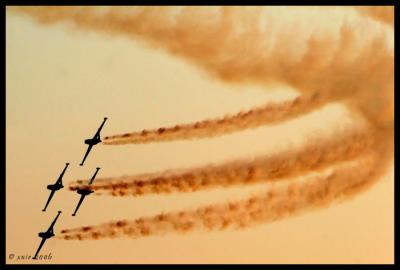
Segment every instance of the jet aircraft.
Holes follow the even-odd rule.
[[[42,211],[46,211],[47,208],[52,198],[56,191],[57,191],[64,187],[62,183],[62,179],[67,168],[69,164],[70,163],[66,163],[66,165],[64,169],[58,178],[55,184],[49,185],[47,187],[51,192],[44,208]]]
[[[42,239],[38,248],[35,254],[35,256],[31,259],[37,259],[37,257],[42,247],[46,240],[54,236],[55,236],[53,229],[54,229],[54,226],[58,218],[61,213],[61,211],[58,211],[58,213],[54,220],[51,224],[47,231],[45,232],[41,232],[37,235],[42,238]]]
[[[95,135],[91,139],[87,139],[83,142],[88,145],[88,148],[81,163],[80,162],[80,166],[83,166],[84,163],[93,146],[96,145],[101,142],[100,136],[100,132],[103,127],[105,123],[108,118],[106,117],[105,117],[103,122],[100,126]]]
[[[88,185],[89,186],[85,188],[81,188],[77,189],[77,193],[81,195],[80,199],[76,208],[72,216],[75,216],[79,208],[83,201],[86,196],[91,194],[92,192],[93,194],[93,190],[90,189],[90,186],[93,182],[100,168],[98,167],[97,166],[96,171],[92,177]]]

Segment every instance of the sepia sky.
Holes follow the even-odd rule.
[[[83,140],[93,135],[105,116],[109,118],[102,131],[103,136],[192,122],[231,114],[270,102],[288,100],[298,95],[296,89],[283,85],[275,85],[268,88],[247,84],[228,84],[209,76],[202,70],[186,61],[125,36],[109,36],[94,32],[75,31],[60,24],[42,26],[25,15],[6,11],[6,253],[7,263],[36,263],[31,260],[17,260],[18,256],[33,255],[40,241],[38,233],[47,229],[59,209],[63,211],[55,227],[56,234],[62,229],[102,223],[112,220],[149,216],[163,212],[194,208],[201,205],[243,198],[269,188],[266,184],[227,188],[189,193],[135,197],[87,196],[76,217],[71,215],[80,197],[67,189],[68,182],[91,177],[97,166],[101,167],[98,177],[127,175],[162,171],[175,168],[187,168],[278,152],[283,149],[300,145],[316,134],[333,134],[339,127],[355,125],[354,120],[345,106],[338,102],[331,103],[319,110],[278,125],[268,125],[215,138],[122,146],[98,145],[94,147],[83,167],[78,166],[86,149]],[[394,263],[394,179],[392,166],[380,180],[369,189],[350,200],[300,215],[245,229],[207,232],[199,231],[183,234],[171,234],[133,239],[125,238],[84,241],[66,241],[53,238],[48,240],[41,251],[43,255],[51,253],[53,259],[37,263],[298,263]],[[46,186],[55,182],[67,161],[71,163],[63,179],[65,188],[56,193],[46,212],[41,211],[49,195]]]

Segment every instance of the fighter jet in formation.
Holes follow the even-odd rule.
[[[41,242],[36,252],[34,257],[31,259],[37,259],[37,257],[42,247],[46,240],[54,236],[55,236],[53,229],[54,229],[54,226],[58,218],[61,213],[61,211],[58,211],[58,213],[56,217],[46,232],[41,232],[37,235],[42,238]]]
[[[100,132],[103,127],[105,123],[108,118],[106,117],[105,117],[103,122],[100,126],[93,138],[84,140],[86,141],[83,142],[88,145],[88,148],[82,161],[80,164],[80,166],[84,166],[83,165],[87,157],[93,146],[101,142],[100,136]]]
[[[69,166],[69,163],[66,163],[66,165],[64,169],[58,178],[55,184],[49,185],[47,187],[51,192],[44,208],[42,211],[46,211],[47,208],[52,198],[56,191],[57,191],[64,187],[62,183],[62,179],[68,166]]]
[[[80,199],[76,208],[72,216],[75,216],[78,210],[84,199],[87,195],[89,195],[94,192],[94,191],[89,188],[79,188],[81,189],[77,189],[77,193],[81,195]],[[89,187],[92,184],[100,168],[98,167],[97,166],[96,171],[92,177],[88,185]]]

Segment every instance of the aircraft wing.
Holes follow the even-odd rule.
[[[98,166],[96,169],[96,171],[92,177],[89,183],[90,186],[93,182],[97,174],[100,169]]]
[[[75,216],[83,201],[86,195],[81,195],[81,197],[75,210],[73,214],[71,215],[74,216]]]
[[[83,166],[83,164],[85,161],[87,157],[93,146],[94,145],[89,145],[87,150],[81,163],[80,166]]]
[[[69,163],[66,163],[66,165],[59,177],[57,181],[55,182],[58,183],[62,184],[62,179],[65,173],[67,168],[69,165]]]
[[[100,127],[98,129],[95,135],[94,134],[94,138],[99,137],[100,137],[100,132],[102,129],[107,119],[108,118],[104,118],[104,120]]]
[[[33,259],[37,259],[37,255],[38,255],[43,245],[47,239],[46,238],[42,238],[42,239],[38,248],[36,252],[34,257],[33,258]]]
[[[55,192],[55,190],[52,190],[47,201],[45,206],[43,210],[41,211],[46,211],[47,208]]]
[[[58,218],[61,213],[61,211],[58,211],[58,213],[56,217],[50,226],[48,230],[49,232],[53,233],[53,228]]]

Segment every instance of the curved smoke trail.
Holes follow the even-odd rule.
[[[287,101],[279,104],[269,104],[259,108],[255,108],[248,111],[239,113],[233,116],[229,116],[219,119],[205,120],[190,124],[178,125],[173,127],[161,128],[154,130],[144,130],[140,132],[136,132],[104,137],[103,144],[113,145],[133,143],[137,144],[142,143],[169,141],[181,139],[195,139],[211,137],[257,127],[268,124],[279,122],[313,111],[320,107],[325,103],[321,96],[316,94],[308,96],[301,96],[291,101]]]
[[[95,239],[125,235],[135,237],[201,229],[213,230],[234,227],[238,228],[271,221],[312,209],[327,206],[341,198],[347,198],[365,189],[376,181],[393,159],[394,105],[394,40],[393,17],[391,8],[357,7],[183,7],[105,8],[87,7],[18,7],[13,9],[28,14],[43,24],[67,22],[79,29],[96,31],[133,37],[185,59],[207,71],[210,75],[229,83],[252,83],[266,85],[277,82],[292,86],[301,93],[300,99],[291,103],[272,105],[228,118],[197,123],[154,131],[111,136],[105,141],[110,144],[135,143],[214,136],[277,121],[293,118],[318,108],[311,101],[299,102],[317,94],[320,104],[339,100],[345,102],[351,111],[361,115],[372,126],[365,135],[373,140],[353,153],[349,138],[337,136],[337,140],[344,139],[344,145],[337,147],[321,141],[317,153],[326,163],[314,160],[302,161],[308,152],[292,152],[293,156],[285,156],[283,163],[258,164],[265,177],[275,178],[306,173],[329,165],[336,164],[332,174],[318,177],[306,183],[293,182],[283,191],[272,188],[270,192],[241,201],[207,206],[192,210],[141,218],[131,221],[125,220],[63,231],[62,239]],[[249,179],[266,179],[257,176],[257,170],[251,170],[251,163],[243,162],[231,167],[209,168],[192,171],[211,180],[216,185]],[[131,184],[130,188],[144,192],[133,177],[127,182],[121,181],[122,186]],[[166,176],[167,182],[178,183],[174,176]],[[150,175],[147,180],[154,186],[159,183]],[[238,175],[231,179],[227,172],[231,169]],[[110,186],[103,181],[98,184],[108,189],[119,181]],[[181,183],[191,183],[188,178]],[[266,108],[275,108],[268,113]],[[213,176],[220,173],[222,177]]]
[[[379,179],[386,170],[393,158],[393,130],[382,130],[375,134],[374,140],[376,144],[372,147],[361,157],[351,162],[344,162],[335,167],[332,173],[327,175],[317,176],[310,180],[303,182],[292,182],[286,188],[272,187],[267,193],[252,196],[245,200],[220,204],[215,204],[198,208],[194,210],[188,210],[177,212],[165,213],[150,217],[142,217],[135,220],[123,220],[96,225],[62,230],[59,238],[67,240],[77,240],[111,238],[126,236],[135,238],[156,235],[162,235],[166,233],[184,233],[196,230],[221,230],[231,228],[241,228],[270,222],[320,208],[327,207],[337,201],[348,199],[365,190]]]
[[[304,94],[317,93],[327,101],[352,99],[351,105],[370,115],[373,121],[392,121],[386,118],[380,119],[379,115],[389,115],[394,102],[388,89],[393,89],[394,73],[394,41],[393,28],[379,22],[384,18],[392,18],[388,9],[345,7],[135,7],[131,8],[115,7],[18,7],[13,9],[31,16],[41,23],[46,24],[66,22],[81,30],[89,30],[112,34],[124,35],[144,41],[154,47],[160,47],[173,54],[182,57],[205,70],[212,76],[230,83],[249,83],[266,84],[278,82],[290,85]],[[191,138],[191,131],[195,138],[199,133],[194,126],[188,125],[186,129],[161,129],[140,135],[136,133],[108,141],[113,144],[132,142],[132,143],[162,140],[172,140],[174,134],[179,138]],[[210,134],[219,135],[226,130],[231,133],[232,129],[228,118],[221,122],[221,126],[212,124],[204,130]],[[249,122],[262,122],[266,114],[259,114],[257,119]],[[248,123],[238,121],[236,131],[239,127],[248,128]],[[287,114],[287,108],[283,107],[282,115]],[[294,112],[290,117],[298,116]],[[297,32],[293,36],[293,28]]]
[[[148,194],[159,194],[177,192],[191,192],[218,187],[225,187],[233,185],[246,185],[252,183],[274,181],[284,178],[299,176],[311,171],[320,170],[337,163],[354,159],[362,155],[375,144],[372,137],[373,131],[365,128],[358,130],[348,130],[327,139],[311,139],[302,148],[289,150],[265,157],[258,157],[253,160],[242,160],[219,165],[211,165],[199,168],[184,170],[172,170],[156,174],[115,177],[98,179],[91,187],[98,195],[105,194],[117,196],[140,196]],[[70,191],[79,188],[84,188],[87,181],[80,180],[70,183]]]
[[[67,240],[77,240],[111,238],[126,236],[135,238],[156,235],[162,235],[166,233],[184,233],[196,230],[221,230],[231,228],[241,228],[274,221],[318,208],[325,207],[338,200],[348,198],[353,194],[371,184],[377,177],[375,168],[378,158],[372,154],[367,154],[355,164],[338,167],[329,176],[321,176],[305,183],[292,183],[283,191],[272,189],[264,194],[253,196],[245,200],[227,203],[211,205],[192,210],[167,213],[149,217],[144,217],[134,220],[122,220],[114,222],[110,222],[94,226],[87,226],[61,231],[59,238]]]
[[[393,27],[394,25],[394,6],[380,6],[382,7],[374,6],[360,6],[356,7],[356,9],[363,14],[367,15],[376,20],[381,21],[388,24]]]

